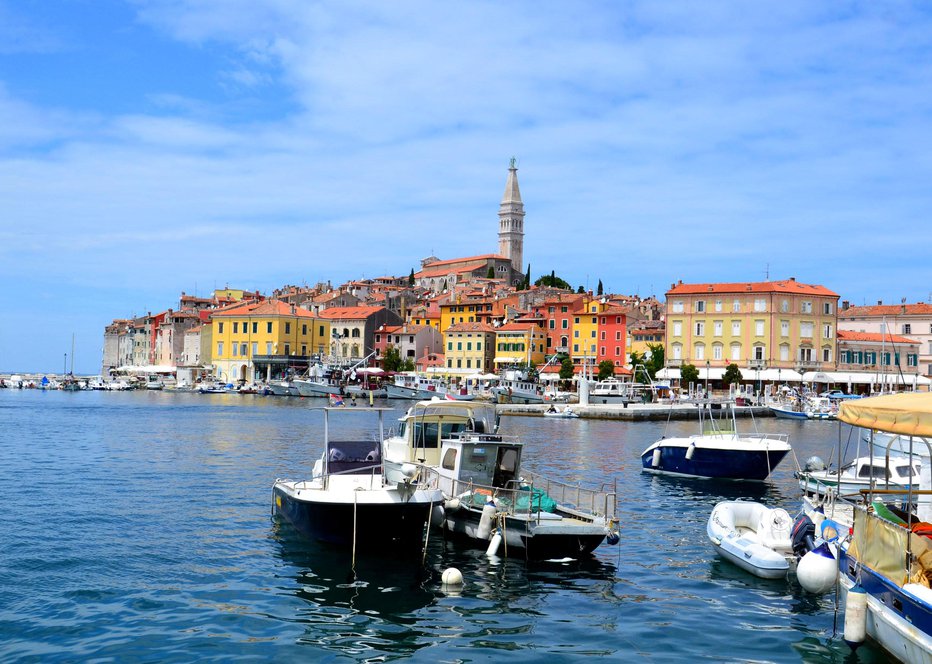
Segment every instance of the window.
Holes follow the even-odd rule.
[[[224,329],[224,324],[222,321],[218,323],[218,333],[221,334],[223,333]]]
[[[826,315],[830,315],[832,314],[833,304],[830,302],[824,302],[823,305],[823,314]]]
[[[813,328],[814,326],[812,322],[800,322],[800,336],[806,338],[811,338],[813,335]]]
[[[578,353],[579,351],[579,346],[578,344],[574,344],[573,347],[573,351],[574,353]]]
[[[723,306],[722,300],[718,299],[719,300],[715,300],[714,307],[714,311],[716,312],[720,312],[723,310]]]
[[[712,345],[713,355],[713,359],[718,360],[723,360],[723,347],[721,343],[717,343]]]
[[[741,332],[741,321],[732,321],[732,336],[740,336]]]
[[[705,301],[701,300],[699,300],[695,302],[695,311],[698,313],[704,313],[705,311]]]
[[[600,340],[605,340],[606,338],[606,333],[603,329],[600,333]]]
[[[471,360],[472,359],[468,358],[466,360],[466,368],[471,368]]]
[[[756,298],[754,301],[754,312],[762,312],[766,311],[766,299],[762,298]]]
[[[805,347],[799,349],[799,360],[803,362],[812,362],[812,348]]]
[[[320,337],[324,337],[325,336],[324,327],[322,324],[320,327],[319,325],[319,330],[318,334]]]
[[[606,348],[605,346],[601,346],[600,350],[600,354],[601,356],[605,356],[606,354]]]
[[[700,336],[704,335],[704,322],[700,321],[699,321],[695,323],[695,335]]]
[[[597,324],[597,318],[593,316],[591,321],[593,325]]]
[[[674,301],[672,304],[672,313],[683,313],[684,309],[684,305],[682,301]]]
[[[755,336],[764,336],[764,331],[765,325],[763,320],[755,320]]]
[[[447,347],[448,351],[452,351],[453,349],[452,345],[453,347],[452,341],[449,341],[447,345]]]
[[[351,336],[354,338],[359,338],[360,336],[360,332],[359,328],[353,328]],[[400,335],[399,337],[399,343],[400,341]],[[286,329],[286,334],[287,332],[287,327]]]
[[[266,355],[272,355],[273,353],[273,343],[271,342],[267,342],[266,345]]]
[[[616,357],[620,357],[621,355],[621,348],[618,346],[616,346],[615,349],[615,355]]]
[[[761,361],[765,359],[765,347],[761,345],[754,345],[753,350],[754,360]]]
[[[574,324],[578,325],[580,322],[580,317],[575,317],[574,320]]]
[[[714,321],[713,325],[714,329],[714,337],[721,337],[723,332],[723,321]]]
[[[240,355],[245,357],[248,353],[247,352],[247,343],[242,343],[240,347]]]
[[[679,321],[675,321],[673,324],[673,336],[677,337],[682,336],[682,323]]]
[[[888,366],[891,364],[890,360],[892,355],[888,352],[883,352],[881,355],[882,361],[882,365]]]
[[[800,308],[800,313],[807,313],[812,314],[812,301],[802,301]]]
[[[561,322],[561,329],[568,329],[568,319],[563,319]]]
[[[827,362],[831,362],[831,356],[832,352],[830,347],[823,347],[822,352],[822,361]]]
[[[306,324],[302,324],[302,330],[301,334],[303,335],[307,335],[307,326]]]
[[[593,329],[591,332],[591,338],[596,338],[596,330]]]
[[[471,351],[472,349],[472,342],[467,342],[467,351]]]
[[[252,346],[252,356],[254,356],[258,355],[258,343],[253,341]]]
[[[739,299],[734,299],[732,305],[732,311],[735,312],[740,312],[741,308],[741,303]]]
[[[789,361],[790,357],[790,348],[788,344],[781,344],[779,351],[780,353],[780,361]]]
[[[477,351],[481,351],[482,349],[482,344],[481,342],[477,342],[476,345],[476,349]]]
[[[918,358],[917,354],[907,354],[907,366],[914,367],[918,366]]]
[[[823,338],[828,339],[832,338],[832,325],[830,324],[825,324],[823,327]]]
[[[272,333],[272,322],[267,322],[267,333],[270,334]]]
[[[790,332],[790,322],[784,319],[781,323],[781,336],[785,337],[789,336]]]
[[[902,334],[911,334],[911,324],[903,324],[902,327]]]
[[[238,347],[236,343],[232,343],[231,346],[232,351],[232,355],[233,357],[237,357],[238,353]]]
[[[554,329],[555,327],[555,320],[553,319],[551,319],[548,321],[549,329]]]
[[[217,345],[217,353],[218,357],[223,356],[223,342],[218,342]]]
[[[730,345],[731,355],[731,360],[736,361],[741,360],[741,344],[735,343]]]
[[[258,323],[257,322],[253,322],[252,325],[252,332],[253,334],[257,334],[258,327]]]
[[[566,306],[562,306],[561,308],[561,312],[563,313],[567,313],[568,311],[568,307]]]
[[[233,322],[233,334],[237,334],[238,332],[238,322]]]
[[[849,350],[842,350],[839,355],[839,362],[842,364],[850,364],[851,361],[850,352]]]
[[[682,345],[678,343],[674,343],[672,346],[673,359],[679,360],[682,359]]]
[[[789,311],[789,304],[788,300],[784,299],[781,302],[780,309],[781,313],[788,313]]]
[[[284,346],[284,353],[286,356],[290,356],[291,355],[290,350],[290,344],[287,344],[287,342]]]
[[[701,343],[697,343],[694,347],[694,356],[696,360],[701,360],[705,359],[705,345]]]

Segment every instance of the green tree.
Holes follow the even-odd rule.
[[[629,355],[629,359],[631,367],[634,368],[638,365],[644,365],[645,361],[644,355],[637,351],[632,351]]]
[[[658,371],[663,368],[665,359],[665,353],[663,344],[658,343],[654,344],[650,343],[647,346],[650,352],[650,357],[645,359],[644,364],[647,371],[651,378],[654,379]]]
[[[681,386],[688,386],[691,384],[698,384],[699,380],[699,371],[693,364],[685,364],[681,366],[681,380],[680,382]]]
[[[577,290],[577,294],[584,294],[585,292],[584,286],[580,285]]]
[[[568,381],[572,379],[574,374],[574,366],[572,360],[568,357],[564,357],[561,363],[561,367],[560,369],[559,376],[561,380]]]
[[[736,383],[740,383],[743,378],[742,374],[737,364],[731,363],[727,367],[723,377],[723,383],[727,386]]]
[[[597,380],[601,381],[606,379],[614,375],[614,363],[610,360],[604,360],[599,363],[598,367],[598,371]]]
[[[415,370],[415,364],[412,358],[406,358],[401,364],[401,371],[411,372]]]
[[[399,372],[402,362],[399,349],[392,345],[388,345],[383,356],[383,367],[386,371]]]
[[[604,291],[603,290],[603,285],[601,279],[598,282],[597,290],[597,294],[598,296],[602,296]]]
[[[446,279],[444,279],[441,284],[441,291],[446,291],[447,289],[447,283]]]
[[[537,279],[534,283],[535,285],[549,287],[571,290],[571,285],[561,278],[556,276],[552,271],[551,275],[545,275]]]
[[[527,270],[523,284],[523,290],[529,290],[531,283],[530,277],[531,275],[531,268],[530,263],[528,263]]]
[[[494,268],[490,265],[488,268],[486,278],[489,279],[494,279],[495,277]]]
[[[411,286],[415,286],[415,281],[414,270],[412,267],[410,274],[408,278],[408,285]]]

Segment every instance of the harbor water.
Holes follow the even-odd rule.
[[[639,453],[659,436],[694,431],[694,422],[637,422],[504,416],[501,431],[525,440],[524,465],[560,480],[592,486],[617,483],[622,542],[598,547],[592,559],[561,563],[489,558],[431,532],[424,561],[358,558],[353,571],[350,555],[309,542],[270,516],[271,485],[277,477],[304,478],[321,451],[323,400],[162,392],[53,392],[0,389],[0,661],[203,661],[264,660],[340,662],[406,660],[418,662],[515,661],[550,663],[596,657],[606,661],[886,662],[886,655],[867,643],[854,659],[841,638],[842,620],[831,595],[815,597],[803,592],[794,579],[765,582],[717,558],[705,536],[706,519],[717,501],[744,497],[797,512],[799,491],[792,476],[795,460],[787,458],[766,484],[671,480],[641,473]],[[740,421],[738,426],[788,434],[800,462],[814,453],[826,457],[840,436],[837,423],[766,419]],[[444,594],[439,575],[448,566],[461,569],[466,583],[459,594]],[[330,426],[368,435],[377,418],[346,417]],[[410,403],[390,402],[400,415]]]

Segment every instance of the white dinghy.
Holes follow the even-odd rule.
[[[791,535],[793,520],[785,510],[778,508],[769,508],[759,503],[746,501],[727,501],[718,503],[713,510],[707,523],[707,534],[715,550],[724,558],[758,577],[770,579],[785,577],[789,568],[789,560],[793,557]]]

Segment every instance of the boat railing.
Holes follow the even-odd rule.
[[[617,491],[614,485],[610,487],[604,485],[596,490],[583,487],[579,484],[570,484],[550,479],[536,473],[528,471],[522,471],[523,479],[552,498],[563,507],[568,507],[583,513],[599,515],[611,520],[616,515]]]

